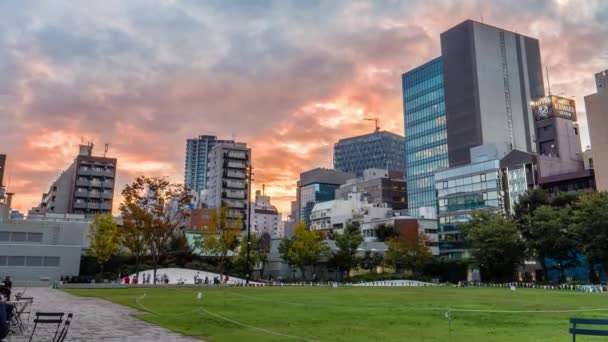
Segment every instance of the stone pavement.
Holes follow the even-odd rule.
[[[140,312],[140,311],[96,298],[89,298],[73,296],[62,291],[49,288],[28,288],[24,296],[35,298],[30,321],[33,321],[34,313],[38,311],[65,312],[72,312],[74,316],[67,337],[65,341],[103,341],[107,342],[130,341],[150,341],[185,342],[201,341],[196,339],[188,337],[182,335],[143,321],[131,316]],[[51,341],[53,333],[41,329],[41,334],[37,334],[32,341]],[[22,336],[12,336],[8,338],[8,342],[18,342],[29,341],[30,329]],[[20,292],[20,289],[14,289],[14,292]]]

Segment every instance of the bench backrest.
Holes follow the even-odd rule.
[[[599,325],[608,326],[608,320],[604,319],[589,319],[571,318],[570,322],[573,326],[569,331],[571,334],[576,335],[603,336],[608,336],[608,330],[590,329],[586,328],[582,329],[577,327],[578,324],[587,325]]]

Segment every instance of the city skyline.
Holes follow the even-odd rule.
[[[184,182],[184,144],[187,138],[208,134],[246,142],[252,149],[256,189],[267,183],[267,192],[281,212],[288,213],[300,172],[332,165],[333,144],[341,138],[373,132],[373,124],[362,119],[379,116],[381,128],[403,135],[401,74],[439,55],[439,33],[469,18],[530,36],[539,39],[543,64],[549,67],[552,94],[575,95],[584,147],[589,144],[583,97],[595,90],[594,74],[607,68],[608,29],[601,21],[608,19],[607,3],[559,0],[523,5],[505,1],[488,5],[481,1],[469,1],[456,5],[449,2],[406,2],[308,3],[259,1],[195,3],[174,1],[144,1],[73,4],[21,2],[0,3],[0,153],[7,154],[8,163],[4,181],[16,195],[13,205],[24,213],[40,201],[40,196],[71,162],[75,147],[83,141],[93,141],[98,147],[110,143],[108,156],[119,159],[114,208],[120,203],[120,192],[125,184],[140,174],[169,176],[174,182]]]

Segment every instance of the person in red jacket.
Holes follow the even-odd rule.
[[[126,285],[130,284],[130,278],[128,274],[127,276],[125,276],[124,280],[124,284],[128,284]]]

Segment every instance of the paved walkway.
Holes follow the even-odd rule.
[[[132,316],[140,311],[99,299],[73,296],[62,291],[48,288],[28,288],[25,296],[34,297],[31,319],[32,321],[35,311],[72,312],[74,316],[66,341],[103,341],[107,342],[130,341],[136,342],[149,341],[185,342],[201,341],[181,335],[143,321]],[[8,338],[8,342],[17,342],[28,341],[30,333],[26,332],[24,336],[15,336]],[[53,335],[48,333],[35,336],[34,341],[50,341]]]

